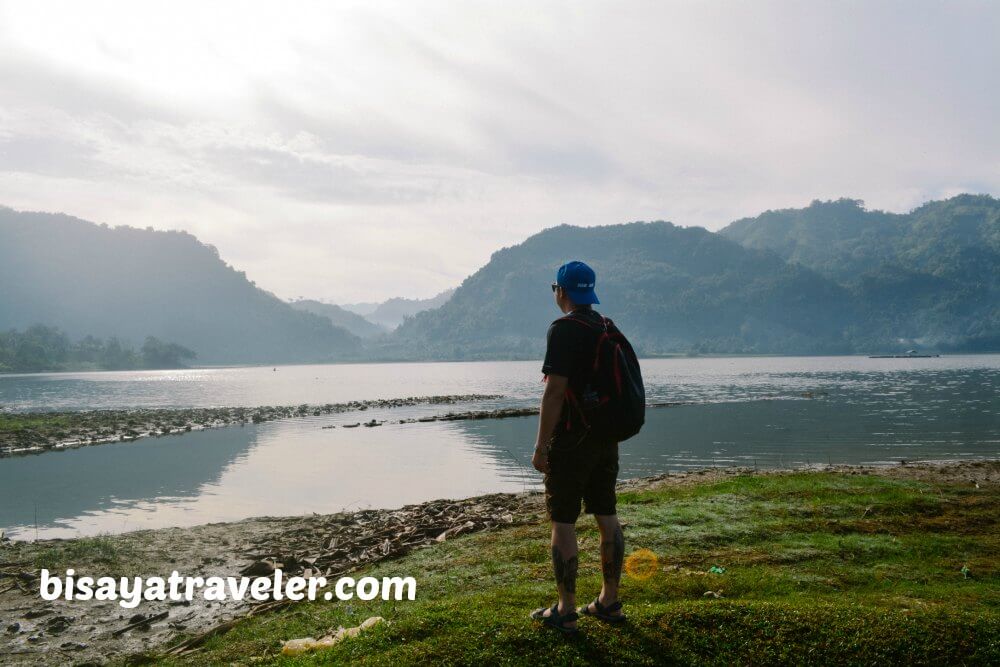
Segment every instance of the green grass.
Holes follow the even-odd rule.
[[[47,432],[69,427],[72,422],[71,418],[65,414],[27,413],[0,413],[0,434],[17,434],[29,432]]]
[[[67,568],[74,568],[77,575],[106,576],[118,576],[138,574],[142,564],[141,554],[126,538],[99,535],[45,544],[31,554],[31,561],[36,568],[49,570],[55,576],[61,576]]]
[[[659,569],[647,580],[624,577],[622,592],[630,622],[617,628],[582,619],[582,636],[568,640],[527,620],[528,610],[555,600],[548,553],[548,528],[543,522],[460,538],[369,569],[372,576],[411,575],[418,580],[417,601],[307,603],[245,620],[229,633],[210,640],[203,651],[185,659],[193,664],[538,664],[1000,664],[1000,530],[1000,494],[995,487],[949,486],[863,475],[806,473],[775,476],[744,476],[717,483],[621,494],[619,513],[625,525],[628,552],[645,547],[658,555]],[[392,622],[325,651],[294,657],[280,656],[281,640],[322,635],[339,625],[351,626],[377,614]],[[591,599],[599,589],[598,535],[589,517],[581,519],[580,602]],[[725,574],[700,574],[713,564],[727,568]],[[723,599],[704,597],[708,589],[723,589]]]

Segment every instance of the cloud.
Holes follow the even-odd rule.
[[[953,191],[1000,191],[1000,127],[994,122],[1000,94],[992,82],[999,53],[1000,9],[987,3],[874,2],[636,3],[330,3],[189,5],[182,3],[0,3],[0,203],[18,208],[62,211],[102,223],[189,229],[266,288],[282,296],[305,295],[344,301],[369,301],[396,295],[431,296],[476,270],[494,250],[562,222],[589,225],[658,218],[713,228],[766,209],[805,205],[814,198],[857,197],[876,207],[902,211]]]

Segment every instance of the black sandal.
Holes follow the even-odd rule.
[[[615,615],[611,612],[621,611],[622,605],[620,599],[605,607],[599,601],[599,596],[592,601],[596,611],[590,611],[588,604],[577,609],[579,614],[594,617],[609,623],[619,623],[625,621],[627,617],[623,614]]]
[[[540,621],[545,625],[553,628],[568,636],[579,632],[578,628],[572,627],[566,627],[565,623],[578,620],[578,614],[574,611],[560,616],[558,613],[558,602],[551,607],[549,616],[544,616],[545,607],[539,608],[531,612],[530,617],[534,620]]]

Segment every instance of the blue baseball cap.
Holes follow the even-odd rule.
[[[556,283],[562,287],[573,302],[580,305],[600,303],[594,291],[595,281],[595,272],[584,262],[574,260],[564,264],[558,269]]]

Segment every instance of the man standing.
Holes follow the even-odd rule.
[[[552,323],[547,333],[547,350],[542,369],[546,383],[541,404],[539,428],[532,463],[544,476],[546,507],[552,526],[551,556],[559,599],[552,607],[533,610],[530,617],[567,634],[576,633],[578,614],[593,616],[610,623],[626,620],[617,597],[624,556],[624,538],[616,513],[615,487],[618,470],[618,442],[591,432],[577,406],[584,404],[593,391],[595,353],[604,320],[591,306],[599,303],[594,290],[595,272],[583,262],[571,261],[559,268],[556,283],[552,284],[556,304],[565,315]],[[594,515],[600,531],[603,584],[600,594],[593,602],[576,610],[575,600],[578,559],[575,526],[583,501],[584,512]]]

